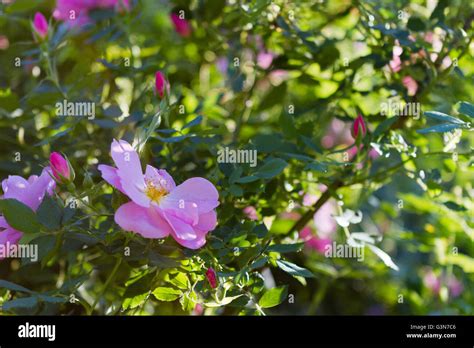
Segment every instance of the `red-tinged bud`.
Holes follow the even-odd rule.
[[[164,75],[161,71],[157,71],[155,77],[155,90],[157,94],[160,98],[164,98],[165,93],[169,93],[169,83],[166,79]]]
[[[179,15],[173,13],[169,15],[174,26],[175,30],[179,35],[183,37],[187,37],[191,35],[192,30],[190,25],[188,21],[184,18],[183,18]]]
[[[215,270],[211,267],[206,271],[206,276],[210,285],[213,289],[217,287],[217,278]]]
[[[352,136],[356,139],[359,135],[360,133],[363,138],[366,135],[367,131],[365,122],[363,117],[359,114],[355,120],[351,131]]]
[[[36,33],[43,39],[47,36],[48,30],[48,23],[45,17],[42,13],[38,12],[37,12],[34,17],[33,24],[33,28]]]
[[[62,155],[57,152],[53,152],[50,156],[50,165],[53,174],[57,181],[61,183],[65,183],[70,182],[74,180],[74,172],[68,160],[63,157]]]

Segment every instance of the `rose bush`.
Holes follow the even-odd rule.
[[[473,94],[473,6],[467,2],[382,1],[375,2],[199,1],[15,0],[3,2],[0,15],[0,118],[2,195],[0,201],[0,311],[4,314],[99,314],[116,315],[183,314],[206,315],[325,314],[473,314],[474,299],[470,290],[474,281]]]

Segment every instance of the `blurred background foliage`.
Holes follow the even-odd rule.
[[[91,12],[92,25],[72,29],[52,18],[55,1],[17,0],[0,6],[0,178],[15,174],[25,176],[38,173],[52,150],[67,154],[76,172],[76,192],[64,192],[47,203],[52,205],[39,219],[58,222],[23,241],[40,245],[40,263],[7,259],[0,262],[0,296],[4,313],[51,314],[202,314],[277,314],[473,314],[474,247],[473,128],[447,132],[418,132],[438,123],[429,117],[383,116],[383,103],[420,103],[422,111],[439,111],[470,123],[474,115],[460,111],[460,102],[473,103],[474,87],[473,2],[458,0],[401,1],[236,1],[132,1],[130,11],[99,10]],[[207,246],[197,251],[186,250],[168,239],[164,243],[121,231],[110,216],[124,198],[102,182],[96,164],[111,162],[109,151],[112,138],[141,141],[141,161],[168,170],[178,184],[191,176],[204,176],[216,185],[220,194],[217,229],[209,234]],[[326,219],[347,209],[362,211],[363,220],[349,229],[378,237],[380,249],[389,255],[400,270],[391,269],[366,246],[364,260],[329,258],[303,241],[293,223],[310,211],[307,225],[317,237],[319,219],[303,201],[305,196],[323,197],[323,185],[328,188]],[[63,100],[96,102],[96,119],[57,117],[55,104]],[[217,151],[223,147],[258,150],[258,165],[217,163]],[[162,70],[171,84],[171,106],[165,120],[156,116],[160,102],[154,92],[155,71]],[[347,152],[354,140],[346,134],[358,113],[362,114],[369,129],[360,151],[348,161]],[[32,38],[31,21],[36,10],[51,18],[48,42],[41,44]],[[183,10],[193,32],[185,38],[175,32],[169,15]],[[204,272],[211,266],[217,271],[220,287],[211,289]],[[339,226],[330,239],[344,244],[347,234]],[[243,210],[252,205],[257,216],[251,219]],[[82,202],[76,209],[67,205],[74,196]],[[130,256],[122,256],[125,246],[130,247]],[[368,149],[377,150],[377,155],[369,156]]]

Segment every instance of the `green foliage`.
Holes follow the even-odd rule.
[[[130,10],[100,9],[90,14],[90,26],[74,29],[52,18],[54,1],[27,1],[4,3],[0,10],[0,177],[39,175],[53,150],[67,155],[76,176],[72,183],[57,185],[54,195],[44,197],[36,212],[15,199],[0,199],[0,212],[10,227],[23,233],[19,244],[38,247],[37,263],[27,258],[0,258],[0,314],[214,315],[321,314],[472,314],[474,310],[474,205],[473,4],[459,0],[431,2],[417,1],[252,1],[232,3],[224,1],[133,1]],[[170,238],[152,239],[122,230],[114,221],[115,210],[130,199],[104,181],[96,165],[111,164],[110,145],[113,139],[125,139],[137,149],[142,164],[168,170],[178,185],[191,177],[204,177],[219,191],[218,223],[201,248],[191,251]],[[65,100],[94,102],[95,117],[58,116],[56,104]],[[256,163],[218,161],[220,149],[256,151]],[[182,9],[193,31],[187,37],[175,33],[168,14]],[[47,39],[33,35],[31,21],[38,10],[50,19]],[[327,244],[349,245],[351,252],[362,251],[361,257],[327,256]],[[155,92],[155,72],[162,71],[171,85],[163,99]],[[350,132],[357,114],[362,114],[367,131],[354,139]],[[211,267],[217,275],[215,288],[205,274]]]

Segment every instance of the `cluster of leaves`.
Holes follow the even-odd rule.
[[[15,200],[0,200],[0,209],[11,226],[25,233],[21,242],[39,245],[39,263],[6,259],[0,263],[0,301],[4,313],[53,314],[168,314],[199,313],[203,307],[207,314],[365,314],[373,311],[398,314],[473,313],[474,297],[468,290],[474,282],[473,132],[474,108],[472,104],[474,64],[472,57],[472,4],[439,0],[435,8],[426,8],[422,1],[345,2],[339,1],[309,3],[258,0],[230,5],[223,1],[177,1],[171,4],[136,0],[128,13],[102,9],[91,14],[94,24],[79,32],[55,21],[48,41],[41,44],[32,40],[30,21],[35,10],[50,14],[55,3],[24,0],[1,7],[0,26],[10,43],[0,56],[0,102],[1,176],[37,174],[52,149],[67,153],[76,171],[75,186],[60,189],[54,197],[45,199],[36,213]],[[97,163],[110,163],[109,149],[112,138],[122,138],[138,144],[142,161],[167,170],[179,184],[191,176],[203,176],[215,184],[219,192],[218,227],[208,235],[206,246],[193,252],[169,240],[149,240],[122,230],[114,223],[113,214],[126,198],[103,182],[96,168]],[[339,244],[351,240],[372,251],[364,260],[329,258],[306,247],[298,234],[323,203],[337,199],[338,206],[362,211],[364,218],[358,227],[367,233],[351,234],[346,225],[340,228],[334,238]],[[343,144],[326,150],[320,143],[335,118],[350,124],[359,112],[363,114],[370,131],[353,145]],[[425,268],[432,268],[437,275],[458,277],[466,290],[457,298],[432,292],[422,281]],[[95,102],[95,119],[56,117],[55,104],[63,100]],[[217,163],[218,152],[223,146],[258,151],[258,165]],[[389,101],[421,104],[426,117],[418,118],[381,115],[381,105]],[[164,70],[171,85],[171,104],[160,102],[153,90],[155,71]],[[183,38],[173,31],[168,14],[182,9],[194,29],[190,37]],[[396,73],[387,69],[395,45],[403,46],[402,60],[409,63]],[[303,207],[301,192],[319,192],[321,184],[328,188],[313,207]],[[442,48],[432,61],[433,46],[424,35],[442,32]],[[266,70],[254,63],[262,49],[276,55]],[[409,94],[402,80],[409,75],[417,81],[418,91]],[[205,277],[209,268],[215,269],[219,285],[214,289]],[[255,205],[259,219],[251,222],[241,210]],[[355,145],[359,150],[352,160],[345,159],[346,152]],[[298,221],[286,218],[284,212],[299,213]],[[382,155],[374,160],[368,153],[372,148]],[[442,62],[448,57],[457,63],[445,67]],[[228,62],[220,72],[218,60]]]

